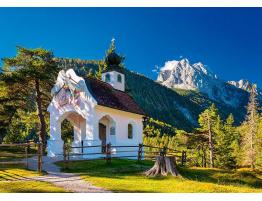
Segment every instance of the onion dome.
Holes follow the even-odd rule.
[[[120,67],[120,65],[122,61],[122,57],[118,55],[118,54],[113,51],[112,53],[108,54],[106,58],[105,57],[106,68],[103,72],[113,71],[117,71],[118,72],[123,73],[123,67]]]
[[[121,58],[117,53],[113,52],[111,53],[106,57],[105,61],[108,67],[113,66],[119,66],[121,62],[122,59]]]

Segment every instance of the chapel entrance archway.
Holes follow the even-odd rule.
[[[61,122],[61,138],[65,144],[66,143],[71,144],[73,142],[74,138],[74,126],[69,120],[65,119]]]
[[[82,140],[86,139],[85,138],[86,132],[86,120],[81,115],[76,112],[68,112],[62,116],[58,122],[60,124],[61,130],[60,136],[61,136],[61,137],[65,144],[66,143],[65,139],[70,139],[71,136],[71,143],[70,140],[68,143],[75,147],[75,146],[80,147],[78,146],[82,146]],[[63,139],[62,137],[62,132],[66,130],[65,129],[63,126],[68,126],[67,135],[69,136],[63,136]],[[81,151],[81,149],[75,148],[77,149],[72,149],[72,152],[76,153],[80,153]],[[69,125],[64,125],[64,121],[67,121],[67,124],[69,124]],[[70,130],[70,124],[71,126],[72,130]],[[72,132],[72,133],[70,137],[70,132]]]
[[[103,154],[105,151],[105,145],[108,143],[115,144],[116,136],[116,124],[112,117],[108,116],[110,115],[105,115],[100,119],[98,123],[99,132],[99,140],[101,141],[102,149]]]

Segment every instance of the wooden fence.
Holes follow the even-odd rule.
[[[182,166],[186,165],[187,159],[186,151],[180,151],[173,149],[171,149],[166,147],[160,148],[162,147],[157,147],[141,144],[137,145],[121,145],[117,146],[111,145],[110,143],[105,145],[89,146],[83,146],[83,144],[80,145],[82,146],[68,146],[64,145],[63,149],[64,165],[65,168],[68,167],[68,162],[75,157],[82,157],[81,160],[91,160],[93,155],[97,157],[94,158],[99,159],[104,159],[107,163],[111,163],[112,159],[117,158],[133,158],[138,160],[138,162],[142,160],[143,159],[150,160],[154,160],[158,155],[173,156],[176,158],[176,162],[180,163]],[[94,149],[92,148],[96,148],[100,150],[102,151],[93,152],[85,151],[83,150]],[[77,149],[82,150],[77,153],[72,152],[73,148],[75,150]],[[113,153],[112,149],[119,149],[115,152],[118,154]],[[120,154],[126,153],[126,155],[122,155]],[[130,150],[131,147],[134,150]],[[132,153],[134,154],[129,154]]]
[[[0,144],[0,163],[1,167],[7,166],[10,165],[16,165],[20,164],[25,165],[26,168],[28,168],[28,159],[31,157],[37,157],[37,162],[38,172],[41,173],[42,171],[42,166],[43,162],[42,157],[43,155],[42,150],[42,143],[34,143],[31,142],[27,143],[7,144]]]

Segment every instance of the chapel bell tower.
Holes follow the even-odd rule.
[[[102,81],[103,81],[109,84],[114,88],[121,91],[125,91],[125,77],[123,68],[119,66],[121,63],[122,58],[116,53],[114,51],[107,56],[105,61],[107,66],[106,71],[105,69],[102,73]]]

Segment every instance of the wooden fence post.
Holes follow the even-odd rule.
[[[38,143],[38,172],[41,173],[42,173],[42,143],[40,143],[42,142]]]
[[[107,164],[110,164],[111,162],[111,143],[110,143],[106,145],[106,160]]]
[[[70,152],[71,148],[67,146],[66,145],[66,149],[67,153],[66,151],[67,155],[67,165],[70,159]]]
[[[183,150],[182,153],[181,160],[181,164],[183,167],[186,163],[186,151]]]
[[[67,149],[65,143],[63,145],[63,157],[64,165],[64,169],[67,169],[68,168],[68,164],[67,161],[68,163],[67,156]]]
[[[140,162],[142,158],[142,156],[143,144],[140,143],[139,145],[138,152],[138,162]]]
[[[28,146],[25,146],[25,150],[26,162],[26,168],[28,168]]]
[[[82,141],[81,139],[81,151],[83,155],[84,151],[84,147],[83,149],[84,143],[83,139]]]
[[[181,165],[184,166],[184,151],[183,149],[181,156]]]
[[[187,154],[185,150],[184,152],[184,165],[186,165],[187,159]]]

